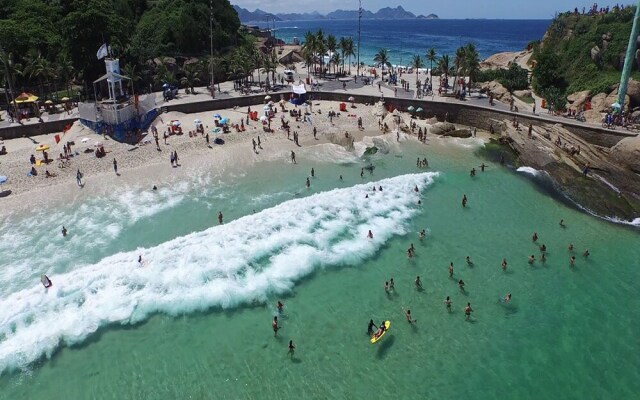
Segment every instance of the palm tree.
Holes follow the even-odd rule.
[[[42,97],[42,80],[47,73],[45,69],[45,65],[43,62],[44,59],[40,53],[36,49],[32,49],[27,52],[24,58],[25,62],[25,67],[23,71],[25,77],[28,77],[29,80],[36,79],[38,83],[40,90],[40,94]]]
[[[451,69],[449,57],[446,53],[439,59],[439,63],[438,68],[439,68],[441,73],[445,75],[445,80],[449,81],[448,80],[449,74],[451,71]]]
[[[437,56],[436,49],[432,47],[432,48],[429,49],[426,55],[426,59],[430,62],[430,80],[432,77],[433,63],[437,61],[438,60]]]
[[[132,92],[135,92],[136,84],[138,82],[142,79],[140,74],[138,73],[136,69],[136,65],[134,63],[130,63],[121,68],[124,75],[130,79]]]
[[[201,63],[194,63],[192,64],[188,64],[183,67],[184,75],[181,79],[181,83],[186,86],[185,87],[190,89],[192,94],[195,94],[195,83],[200,82],[200,78],[199,78]]]
[[[414,55],[411,61],[410,66],[416,70],[416,84],[418,81],[418,77],[419,69],[424,67],[424,62],[420,55]]]
[[[326,40],[326,47],[330,54],[330,64],[332,61],[332,59],[337,50],[338,44],[336,38],[333,34],[329,34]],[[335,71],[335,62],[334,64],[334,73]]]
[[[305,32],[305,39],[303,47],[303,56],[307,65],[308,73],[310,67],[315,69],[316,55],[316,50],[317,46],[316,41],[316,36],[310,31]]]
[[[75,71],[72,61],[68,56],[68,55],[63,53],[59,57],[57,63],[57,70],[58,76],[64,80],[66,86],[67,92],[67,97],[72,97],[71,88],[71,80]]]
[[[375,63],[381,67],[385,66],[389,68],[391,67],[391,62],[390,64],[388,49],[381,48],[376,54],[373,59]]]
[[[274,53],[270,53],[264,57],[263,64],[263,68],[262,72],[267,74],[267,76],[270,72],[272,76],[271,79],[273,85],[275,82],[275,75],[279,62],[277,55]]]
[[[321,71],[321,75],[324,75],[324,57],[327,52],[327,42],[321,29],[318,29],[315,35],[315,46],[314,46],[316,53],[320,60]]]
[[[341,43],[341,47],[343,60],[344,63],[344,60],[345,56],[349,58],[349,75],[351,72],[351,57],[355,55],[355,51],[354,42],[352,37],[347,37],[349,38],[345,38],[344,43]],[[343,66],[343,71],[344,69],[344,64]]]
[[[478,51],[473,43],[469,43],[465,49],[465,55],[467,71],[467,75],[469,76],[469,86],[471,86],[471,83],[476,80],[477,77],[480,70],[480,57]]]
[[[330,59],[330,63],[333,63],[334,67],[334,73],[338,72],[336,70],[338,65],[343,62],[343,58],[342,58],[340,53],[338,52],[334,52]]]
[[[458,78],[460,75],[465,76],[466,68],[466,53],[464,47],[459,47],[456,51],[455,59],[454,60],[455,72],[454,91],[456,90],[458,83]]]
[[[345,49],[348,45],[347,44],[347,38],[345,37],[340,37],[338,44],[338,47],[340,51],[342,59],[342,72],[344,72],[344,63],[346,54]]]

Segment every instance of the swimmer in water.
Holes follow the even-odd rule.
[[[546,262],[546,256],[544,252],[541,254],[541,260],[543,263]]]
[[[452,277],[454,273],[454,269],[453,262],[451,262],[449,268],[449,276]]]
[[[486,167],[486,166],[483,162],[480,167],[482,172],[484,172]]]
[[[470,256],[466,256],[466,261],[469,266],[473,266],[474,264],[470,258]]]
[[[416,288],[421,289],[422,287],[422,283],[420,277],[421,276],[417,276],[415,282]]]
[[[462,206],[465,207],[466,207],[468,200],[466,194],[464,194],[462,200]]]
[[[311,177],[315,177],[315,172],[313,167],[312,166],[311,173]]]
[[[465,318],[468,320],[470,317],[473,310],[471,306],[469,301],[467,305],[465,308]]]
[[[310,188],[310,181],[308,176],[306,179],[306,187],[309,188]]]
[[[291,359],[293,357],[296,346],[294,344],[292,340],[289,341],[288,350],[289,348],[288,353]]]
[[[568,247],[569,252],[570,251],[573,251],[574,249],[574,247],[572,243],[570,243]]]
[[[371,336],[374,332],[374,326],[377,330],[378,328],[374,323],[372,319],[371,318],[368,324],[367,335]]]
[[[277,308],[279,313],[282,313],[283,311],[284,304],[280,301],[278,301],[277,304]]]
[[[395,291],[395,285],[394,280],[395,279],[391,278],[389,284],[389,290],[391,291]]]
[[[531,255],[528,260],[529,264],[533,264],[535,261],[535,256],[533,255]]]
[[[142,264],[142,255],[139,255],[138,262],[140,264]]]
[[[417,322],[417,320],[412,319],[411,312],[411,310],[409,309],[407,309],[406,314],[405,312],[406,316],[408,322],[411,323]]]
[[[415,255],[415,248],[413,243],[412,242],[409,249],[413,255],[414,253]]]
[[[564,223],[564,221],[562,218],[559,223],[559,225],[563,228],[565,228],[566,227]]]
[[[444,302],[446,306],[447,311],[450,312],[452,311],[452,302],[450,298],[450,296],[447,296]]]
[[[376,191],[376,187],[374,185],[373,187],[373,191],[375,192]]]
[[[156,185],[154,185],[152,189],[152,190],[157,191],[158,190]]]
[[[370,239],[373,239],[373,234],[371,230],[369,230],[368,233],[367,237]]]
[[[419,192],[419,189],[417,185],[414,187],[414,192]]]
[[[546,253],[546,245],[544,244],[543,243],[540,247],[540,251],[544,253],[545,251]]]
[[[274,332],[274,336],[277,336],[277,332],[280,328],[278,324],[278,321],[277,316],[274,316],[274,318],[272,322],[272,328]]]
[[[426,234],[426,233],[425,229],[422,229],[420,233],[420,240],[423,240],[425,238]]]
[[[221,211],[219,211],[218,218],[219,224],[223,224],[223,215]]]
[[[511,299],[512,297],[511,293],[510,293],[506,295],[503,300],[504,303],[508,303]]]
[[[465,284],[463,280],[459,280],[458,285],[459,283],[459,287],[464,293],[465,289]]]
[[[588,248],[583,254],[584,257],[588,257],[590,254]]]
[[[67,230],[65,226],[63,226],[61,232],[64,238],[65,237],[67,236]]]
[[[339,177],[340,182],[341,181],[343,181],[343,178],[341,174]]]
[[[387,281],[385,281],[384,288],[385,292],[389,292],[389,282]]]
[[[421,205],[422,204],[420,199],[419,201],[418,199],[418,205]]]
[[[381,185],[380,187],[379,185],[379,189],[377,190],[382,191],[383,190]]]
[[[407,253],[408,258],[412,258],[413,255],[410,248],[409,250],[408,248]]]
[[[533,236],[532,237],[532,241],[535,242],[539,239],[538,238],[537,232],[534,232]]]
[[[503,258],[502,265],[502,269],[505,270],[507,269],[507,262],[506,258]]]
[[[575,264],[576,259],[575,256],[571,256],[570,261],[571,266],[574,266]]]
[[[369,197],[367,193],[365,197],[366,198],[368,199]]]

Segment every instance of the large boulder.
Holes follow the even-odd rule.
[[[605,105],[604,103],[605,110],[611,107],[611,105],[618,102],[618,90],[616,89],[607,96],[605,100]],[[628,94],[625,95],[624,106],[624,111],[628,111],[629,107],[630,98]]]
[[[631,108],[635,107],[640,106],[640,82],[632,79],[630,79],[628,83],[627,94],[629,97],[630,103]]]
[[[605,107],[607,95],[606,93],[599,93],[591,98],[591,109],[596,111],[599,112],[603,112],[605,109]]]
[[[520,98],[528,98],[532,97],[532,95],[531,90],[517,90],[513,92],[514,95]]]
[[[512,96],[509,92],[503,85],[496,81],[492,81],[490,82],[486,82],[481,85],[481,90],[493,93],[494,99],[508,104],[512,101]]]
[[[599,124],[602,120],[603,116],[603,113],[597,110],[593,109],[584,112],[584,115],[586,122],[595,124]]]
[[[636,173],[640,174],[640,136],[621,139],[621,141],[612,148],[611,157],[627,168],[630,169]]]
[[[588,99],[591,94],[590,90],[584,90],[586,91],[576,92],[567,96],[568,103],[567,108],[572,108],[578,110],[582,110]]]
[[[456,130],[455,125],[451,123],[447,122],[439,122],[430,127],[429,132],[430,133],[436,135],[443,135],[448,132],[452,132],[452,131]]]
[[[444,133],[442,136],[447,137],[469,138],[472,136],[472,131],[468,128],[464,128],[466,129],[458,129]]]

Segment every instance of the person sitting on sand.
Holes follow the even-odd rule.
[[[31,176],[37,176],[37,174],[38,174],[36,169],[32,165],[31,170],[29,174]]]

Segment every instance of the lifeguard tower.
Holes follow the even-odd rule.
[[[138,133],[146,130],[158,113],[154,94],[143,96],[139,96],[127,90],[132,90],[132,85],[127,85],[125,81],[132,81],[129,77],[122,75],[120,69],[119,59],[106,57],[105,60],[106,74],[93,82],[94,93],[96,97],[96,103],[79,103],[80,122],[100,134],[105,134],[120,142],[136,143],[143,137]]]

